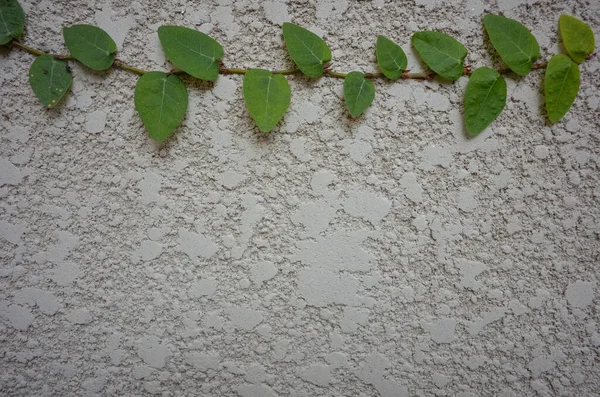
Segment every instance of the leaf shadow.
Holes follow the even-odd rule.
[[[0,46],[0,56],[4,57],[8,57],[11,51],[11,48],[7,45],[4,45]]]
[[[215,81],[211,81],[203,80],[196,78],[187,74],[178,75],[187,87],[203,92],[214,90],[213,89],[215,85]]]

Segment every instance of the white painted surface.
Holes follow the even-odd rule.
[[[600,389],[599,271],[600,197],[597,57],[582,65],[582,92],[563,121],[549,126],[541,111],[541,70],[521,79],[508,75],[509,103],[497,121],[474,140],[464,137],[461,105],[467,78],[453,84],[376,81],[376,100],[363,117],[350,120],[342,100],[342,81],[289,76],[293,102],[282,123],[270,136],[258,133],[244,107],[240,76],[221,76],[212,84],[187,81],[191,100],[186,118],[172,139],[162,144],[151,143],[133,109],[134,76],[118,69],[99,74],[74,64],[74,85],[64,105],[48,112],[36,100],[24,77],[33,59],[27,53],[1,51],[2,77],[0,147],[0,390],[7,395],[127,395],[272,397],[277,396],[512,396],[595,395]],[[98,8],[85,1],[27,2],[26,43],[59,53],[63,48],[60,27],[75,23],[100,24],[118,43],[120,59],[140,67],[169,70],[155,32],[162,23],[194,27],[215,37],[224,46],[226,66],[284,69],[292,66],[283,47],[280,24],[290,20],[323,35],[334,53],[334,69],[374,71],[375,35],[384,33],[407,50],[410,70],[422,68],[409,43],[412,32],[433,28],[453,35],[469,48],[468,64],[500,66],[486,49],[480,15],[502,11],[533,29],[543,47],[544,58],[558,49],[557,20],[563,11],[585,18],[599,35],[596,9],[574,0],[555,7],[541,1],[419,0],[415,4],[386,1],[317,0],[312,2],[219,0],[214,2],[104,2]]]

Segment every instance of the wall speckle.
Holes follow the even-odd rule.
[[[105,127],[106,123],[106,117],[107,117],[106,113],[100,110],[98,110],[93,112],[88,115],[85,127],[88,133],[99,133],[103,131]]]
[[[456,339],[455,331],[456,325],[456,320],[448,318],[438,320],[430,326],[430,335],[432,340],[437,343],[450,343]]]
[[[212,257],[218,251],[218,246],[212,241],[204,235],[191,232],[184,229],[179,229],[178,249],[186,254],[193,260],[199,257],[208,258]]]
[[[5,321],[12,327],[20,331],[27,331],[33,322],[34,318],[31,312],[24,307],[19,305],[11,304],[7,301],[1,300],[0,303],[0,317]]]
[[[0,158],[0,187],[7,185],[16,185],[20,184],[22,180],[22,176],[18,168],[14,165],[10,161],[6,159]]]
[[[594,294],[595,286],[593,283],[580,281],[576,281],[576,282],[569,284],[565,292],[565,296],[567,300],[570,305],[576,308],[584,308],[591,304],[594,298]]]
[[[137,352],[139,356],[148,366],[159,369],[164,367],[168,358],[171,354],[167,346],[161,342],[159,338],[155,336],[145,336],[138,343]]]

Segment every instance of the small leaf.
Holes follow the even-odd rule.
[[[13,39],[20,37],[23,31],[25,22],[25,18],[23,10],[17,0],[0,0],[0,46],[8,43]]]
[[[316,78],[322,75],[324,71],[324,65],[331,60],[332,56],[329,48],[325,42],[318,36],[308,30],[293,24],[286,22],[283,25],[283,36],[291,58],[302,72],[306,75],[312,78]]]
[[[559,18],[559,29],[566,50],[572,60],[578,63],[582,62],[594,51],[595,45],[595,39],[591,27],[582,21],[572,16],[563,13]]]
[[[100,71],[105,70],[111,67],[115,59],[114,54],[117,50],[116,44],[110,36],[103,30],[95,26],[89,25],[73,25],[72,27],[63,29],[63,34],[66,45],[72,56],[86,66],[92,69]]]
[[[72,82],[72,76],[66,61],[58,60],[50,55],[41,55],[35,59],[29,71],[29,79],[30,85],[35,94],[44,104],[48,108],[53,108],[65,94],[69,88]]]
[[[220,65],[219,59],[223,57],[224,53],[222,46],[210,36],[196,30],[184,27],[176,26],[161,26],[158,30],[158,35],[162,46],[165,53],[173,65],[179,68],[192,76],[202,80],[212,80],[216,79],[219,73]]]
[[[483,22],[492,44],[499,54],[504,63],[514,72],[521,76],[527,75],[531,69],[532,64],[540,57],[540,48],[538,42],[528,29],[518,21],[501,16],[488,14],[484,17]]]
[[[346,103],[350,113],[354,117],[359,116],[370,106],[374,99],[375,93],[375,88],[373,82],[365,77],[363,73],[354,71],[356,72],[350,72],[346,77],[344,81],[344,95]]]
[[[456,80],[463,75],[463,61],[467,54],[466,48],[459,42],[447,35],[439,32],[431,31],[416,32],[412,37],[412,44],[426,65],[441,77],[452,81]]]
[[[572,105],[577,95],[580,85],[580,73],[578,65],[570,59],[567,55],[561,54],[557,54],[552,57],[548,63],[546,70],[544,86],[547,112],[549,120],[554,123],[558,121],[565,115]]]
[[[506,103],[507,91],[507,86],[505,80],[496,70],[486,67],[480,67],[474,71],[470,77],[466,90],[465,99],[465,110],[466,128],[469,136],[476,136],[495,120],[502,111]]]
[[[246,72],[243,82],[243,93],[247,109],[259,128],[263,132],[267,132],[271,131],[284,115],[289,106],[291,98],[291,93],[288,82],[284,76],[279,74],[274,74],[266,70],[260,69],[251,69]]]
[[[387,38],[381,35],[377,36],[376,52],[377,62],[382,71],[387,78],[393,80],[398,79],[406,68],[407,64],[407,58],[402,48]]]
[[[162,72],[148,72],[140,77],[136,85],[134,96],[135,107],[152,139],[159,142],[165,140],[179,124],[184,117],[188,106],[188,96],[186,86],[178,76],[174,75],[168,75]]]

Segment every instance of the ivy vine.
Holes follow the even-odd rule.
[[[331,70],[332,53],[325,41],[305,28],[286,22],[282,27],[284,42],[296,68],[288,70],[240,69],[226,67],[222,61],[224,50],[216,40],[196,30],[179,26],[160,26],[158,36],[166,56],[176,69],[169,72],[143,70],[127,64],[115,57],[117,49],[115,42],[103,29],[90,25],[76,25],[63,28],[63,37],[70,55],[46,54],[19,41],[25,27],[25,14],[17,0],[0,0],[0,45],[13,45],[37,56],[29,71],[29,82],[34,93],[47,108],[54,108],[67,92],[72,82],[72,74],[67,61],[75,60],[96,72],[116,67],[139,75],[134,94],[135,107],[150,137],[159,142],[169,137],[185,116],[188,105],[187,87],[178,75],[185,74],[201,80],[213,81],[221,74],[243,74],[243,93],[247,109],[261,131],[269,132],[278,124],[290,105],[291,91],[285,75],[303,74],[311,78],[330,77],[344,79],[343,94],[351,117],[359,117],[373,102],[375,95],[374,79],[399,79],[430,80],[434,78],[452,82],[464,75],[470,76],[464,99],[465,128],[469,136],[476,136],[499,116],[506,104],[507,86],[503,74],[512,72],[523,77],[532,70],[545,69],[544,88],[547,116],[551,123],[558,122],[568,111],[574,102],[580,86],[580,64],[590,57],[595,47],[595,39],[591,27],[577,18],[564,14],[559,17],[559,31],[567,54],[554,54],[547,63],[540,62],[540,46],[529,30],[518,21],[498,15],[484,15],[483,24],[492,45],[508,68],[496,70],[485,66],[474,69],[463,64],[468,52],[464,45],[446,34],[435,31],[417,31],[411,38],[412,45],[429,70],[423,73],[411,73],[407,69],[407,57],[400,46],[384,36],[377,36],[376,57],[381,73],[351,72],[347,74]]]

